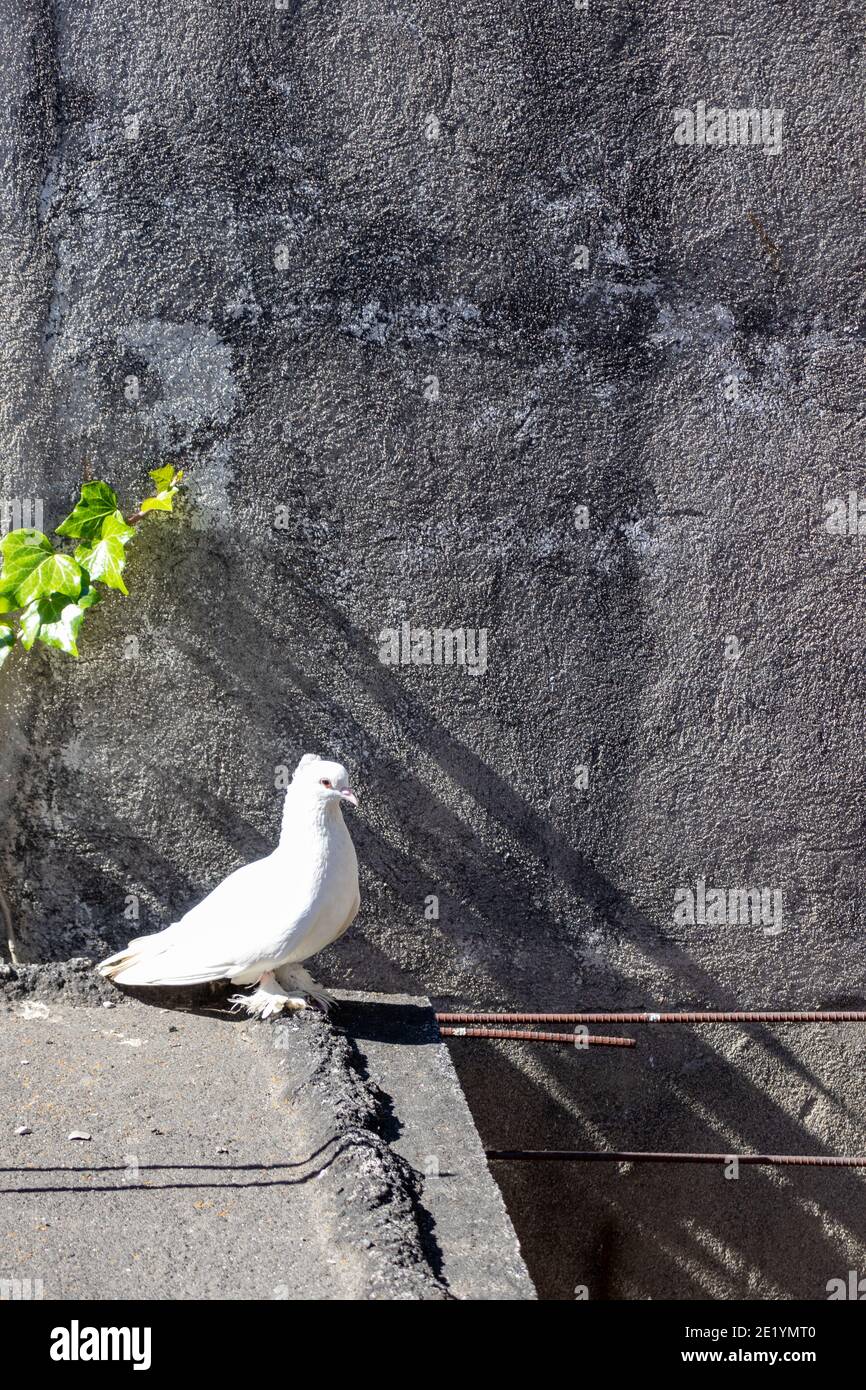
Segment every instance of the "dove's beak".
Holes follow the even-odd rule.
[[[358,800],[354,792],[349,788],[339,790],[342,799],[348,802],[354,807],[358,807]]]

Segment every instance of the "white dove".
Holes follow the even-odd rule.
[[[307,995],[327,1009],[331,999],[300,964],[342,936],[356,917],[360,903],[356,852],[340,811],[344,804],[358,805],[345,766],[307,753],[299,762],[286,793],[279,846],[272,854],[232,873],[198,905],[165,930],[132,940],[126,949],[99,963],[97,970],[117,983],[131,986],[183,985],[228,978],[233,984],[258,986],[251,994],[231,996],[231,1004],[263,1019],[284,1009],[295,1010],[308,1007]]]

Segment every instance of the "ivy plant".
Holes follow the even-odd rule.
[[[103,597],[97,585],[128,594],[123,575],[127,561],[127,548],[139,523],[151,512],[170,512],[184,473],[169,465],[149,472],[155,489],[132,515],[124,516],[114,491],[104,481],[85,481],[74,509],[55,530],[67,545],[58,547],[41,531],[27,528],[12,530],[0,542],[0,668],[18,642],[28,652],[37,641],[77,658],[77,640],[85,613]]]

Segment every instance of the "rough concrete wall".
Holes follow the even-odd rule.
[[[363,807],[353,824],[366,879],[362,920],[326,961],[330,979],[352,987],[411,988],[471,1004],[833,1006],[864,1001],[860,886],[864,597],[859,539],[826,530],[824,504],[862,485],[857,426],[863,367],[857,202],[860,9],[852,4],[595,4],[331,2],[117,5],[105,0],[4,3],[1,462],[10,496],[43,496],[48,526],[70,506],[85,455],[130,500],[156,462],[181,459],[191,484],[183,518],[157,521],[137,539],[130,596],[90,615],[79,665],[47,652],[2,673],[4,870],[24,953],[35,959],[97,953],[126,939],[125,895],[141,897],[141,930],[160,927],[227,872],[274,842],[280,811],[274,768],[309,749],[339,755],[356,771]],[[860,1035],[814,1032],[805,1037],[688,1035],[652,1055],[525,1060],[507,1138],[718,1147],[864,1147]],[[797,1292],[821,1298],[826,1279],[866,1259],[859,1181],[836,1174],[716,1184],[696,1225],[669,1174],[621,1183],[610,1207],[596,1170],[555,1180],[580,1201],[560,1230],[556,1293],[590,1262],[588,1210],[642,1271],[630,1284],[617,1256],[606,1291]],[[701,102],[784,110],[781,150],[676,146],[671,111]],[[379,631],[402,622],[487,629],[488,671],[381,663]],[[674,922],[675,894],[700,880],[782,892],[782,917],[744,926]],[[635,1218],[648,1207],[663,1212],[669,1252],[649,1266]],[[498,1063],[472,1052],[463,1075],[482,1110]],[[526,1243],[550,1240],[524,1201]],[[810,1220],[821,1233],[809,1257],[800,1254]],[[773,1253],[764,1284],[757,1229]]]

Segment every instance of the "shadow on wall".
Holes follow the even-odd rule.
[[[291,688],[298,709],[314,712],[303,742],[317,748],[325,730],[338,730],[346,761],[376,770],[376,790],[388,807],[388,823],[407,833],[423,818],[423,864],[360,816],[351,827],[367,877],[382,881],[417,915],[431,884],[448,885],[458,901],[468,899],[483,927],[483,963],[473,970],[483,1002],[556,1007],[574,998],[580,945],[533,904],[526,864],[538,863],[585,903],[595,920],[668,973],[672,1004],[699,1001],[730,1009],[742,1004],[679,945],[665,938],[630,898],[474,752],[450,734],[372,650],[369,634],[354,627],[339,609],[292,574],[284,581],[302,612],[316,609],[321,650],[340,651],[341,680],[319,681],[292,664],[277,636],[242,598],[217,647],[194,653],[218,686],[243,695],[254,738],[271,741]],[[496,1165],[531,1271],[543,1297],[572,1298],[576,1286],[586,1286],[589,1297],[824,1297],[826,1281],[866,1263],[866,1213],[863,1178],[851,1171],[774,1173],[748,1168],[733,1182],[714,1168],[665,1170]],[[850,1029],[835,1031],[829,1054],[813,1061],[800,1029],[794,1045],[765,1027],[700,1037],[693,1029],[640,1036],[636,1054],[557,1054],[488,1043],[455,1045],[455,1059],[484,1141],[489,1147],[664,1148],[830,1153],[861,1150],[866,1123],[839,1094],[856,1044]],[[406,757],[371,732],[334,692],[352,681],[411,744],[520,846],[506,864],[425,782]],[[174,904],[190,904],[202,890],[136,834],[135,828],[101,808],[102,844],[115,883],[154,881]],[[407,969],[396,964],[385,937],[367,939],[347,981],[343,946],[322,959],[342,985],[380,988],[426,988],[423,936]],[[269,851],[272,845],[204,782],[173,772],[173,793],[201,816],[217,816],[243,860]],[[64,863],[85,894],[105,895],[105,874],[85,852],[63,845]],[[544,966],[538,977],[515,961],[501,927],[519,915],[521,939],[536,944]],[[605,989],[639,1007],[638,983],[608,963]],[[803,1123],[814,1108],[822,1135],[840,1137],[831,1147]],[[280,660],[250,663],[249,651],[280,651]],[[127,940],[123,922],[105,945],[112,950]],[[156,755],[144,772],[158,781],[164,774]],[[796,1115],[785,1110],[778,1097],[790,1097]]]
[[[722,1165],[668,1167],[495,1162],[492,1167],[504,1193],[541,1298],[825,1299],[828,1281],[863,1266],[866,1219],[863,1170],[740,1168],[738,1178],[726,1177]],[[636,1030],[639,1051],[615,1056],[589,1053],[550,1056],[526,1045],[460,1042],[451,1046],[486,1148],[508,1147],[520,1135],[526,1147],[830,1154],[864,1152],[862,1119],[858,1125],[841,1102],[824,1101],[825,1124],[834,1142],[817,1139],[797,1114],[787,1114],[774,1096],[795,1092],[804,1069],[825,1096],[828,1091],[795,1054],[808,1029],[792,1027],[771,1089],[751,1079],[736,1058],[748,1035],[753,1069],[779,1041],[764,1030],[724,1030],[732,1056],[724,1056],[709,1044],[716,1030],[672,1029],[648,1039],[646,1028]],[[840,1077],[854,1052],[855,1024],[833,1031],[827,1077]]]
[[[866,1178],[859,1170],[741,1170],[737,1180],[725,1179],[721,1168],[640,1169],[495,1165],[540,1296],[569,1299],[584,1286],[590,1298],[824,1298],[828,1281],[863,1263],[866,1250]],[[839,1090],[859,1037],[858,1025],[830,1026],[830,1056],[806,1061],[817,1034],[804,1027],[777,1032],[754,1024],[745,1033],[670,1029],[661,1035],[638,1029],[639,1053],[556,1055],[548,1049],[520,1047],[522,1066],[514,1065],[514,1044],[462,1042],[451,1048],[486,1147],[630,1148],[808,1153],[863,1152],[866,1116],[851,1110]],[[661,941],[654,922],[473,752],[447,733],[389,672],[369,658],[369,640],[330,610],[357,663],[366,663],[367,688],[380,707],[388,708],[447,774],[587,902],[592,911],[652,959],[657,942],[677,983],[675,999],[705,999],[718,1008],[740,1008],[740,1001],[674,942]],[[438,800],[433,813],[441,853],[432,880],[444,883],[459,862],[491,936],[520,909],[526,932],[546,942],[541,994],[550,1008],[550,980],[561,979],[560,998],[570,997],[575,970],[574,953],[551,940],[550,923],[525,908],[531,888],[478,854],[467,862],[466,827]],[[388,871],[388,880],[417,909],[432,878],[365,830],[360,838],[367,862]],[[405,815],[417,804],[412,775],[380,745],[373,756],[389,788],[409,787]],[[514,975],[503,970],[491,983],[491,999],[514,1000]],[[818,1105],[824,1130],[838,1136],[839,1146],[821,1141],[802,1121]],[[772,1074],[772,1088],[757,1084],[736,1060],[747,1048],[751,1070]],[[799,1115],[788,1114],[775,1097],[795,1096]],[[634,991],[635,983],[622,976],[609,984]]]

